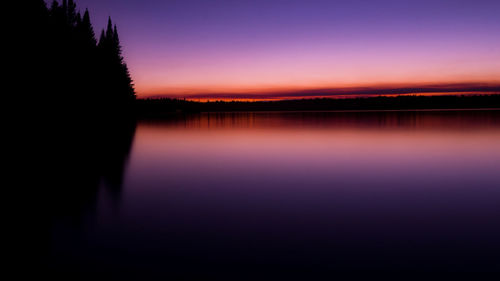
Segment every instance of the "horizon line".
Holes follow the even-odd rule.
[[[483,93],[496,94],[500,94],[500,83],[489,83],[479,82],[477,83],[439,83],[393,87],[388,86],[384,87],[369,86],[359,87],[331,87],[315,88],[292,90],[268,90],[245,92],[217,92],[201,91],[197,93],[181,94],[159,94],[141,95],[140,99],[156,99],[165,98],[195,100],[197,99],[210,100],[282,100],[293,99],[316,98],[335,98],[358,97],[381,96],[406,95],[411,94],[422,94],[426,95],[433,94],[439,95],[454,94],[478,94]]]

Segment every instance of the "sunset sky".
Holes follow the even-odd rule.
[[[89,8],[98,36],[109,15],[118,25],[124,51],[139,97],[159,96],[201,98],[211,97],[220,98],[273,97],[337,95],[369,89],[376,93],[393,88],[437,88],[446,88],[463,92],[486,87],[500,88],[500,0],[494,0],[340,0],[176,0],[76,0],[80,9]]]

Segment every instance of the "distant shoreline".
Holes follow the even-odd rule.
[[[465,111],[500,111],[500,108],[465,108],[445,109],[438,108],[434,109],[398,109],[362,110],[363,109],[355,110],[298,110],[294,111],[290,110],[284,110],[262,111],[257,110],[253,111],[202,111],[198,113],[242,113],[246,112],[251,113],[284,113],[282,112],[291,113],[360,113],[367,112],[365,113],[376,112],[442,112]]]
[[[142,99],[136,100],[136,109],[139,115],[151,116],[169,114],[219,112],[382,112],[411,111],[459,111],[500,110],[500,95],[448,96],[406,96],[385,97],[385,96],[343,99],[332,99],[328,98],[273,101],[228,101],[200,102],[177,99]]]

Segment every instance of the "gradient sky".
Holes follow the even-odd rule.
[[[175,0],[76,0],[80,8],[89,8],[97,35],[110,15],[118,25],[125,56],[134,79],[139,97],[164,95],[192,97],[198,95],[225,94],[233,97],[278,92],[287,92],[329,89],[369,87],[374,88],[410,87],[463,83],[500,86],[500,0],[339,0]]]

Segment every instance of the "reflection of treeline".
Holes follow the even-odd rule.
[[[99,40],[96,39],[88,10],[81,14],[73,0],[64,0],[60,3],[54,0],[48,8],[44,0],[29,1],[26,18],[29,24],[30,28],[23,33],[30,45],[26,55],[28,60],[25,75],[26,83],[33,83],[26,92],[30,97],[49,102],[57,101],[62,103],[73,111],[75,107],[89,110],[98,109],[108,110],[121,109],[135,99],[135,93],[130,75],[126,64],[123,58],[117,29],[110,18],[106,29],[102,31]]]
[[[271,101],[243,102],[234,101],[228,102],[221,101],[205,102],[199,102],[168,98],[140,100],[137,101],[137,106],[141,114],[146,115],[151,115],[174,112],[235,111],[297,111],[346,110],[393,110],[416,109],[456,109],[479,108],[500,108],[500,95],[461,95],[459,96],[399,96],[393,97],[381,96],[375,97],[335,99],[329,98]]]

